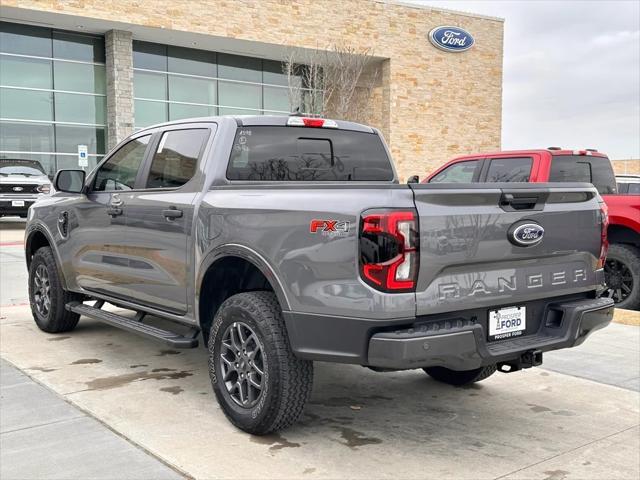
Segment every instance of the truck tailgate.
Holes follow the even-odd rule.
[[[420,224],[420,266],[416,294],[416,314],[423,315],[481,307],[516,304],[542,298],[594,290],[597,284],[596,269],[601,247],[601,224],[600,199],[595,188],[588,184],[498,184],[411,184]],[[512,233],[518,226],[529,223],[542,227],[544,232],[539,242],[528,246],[519,244]]]

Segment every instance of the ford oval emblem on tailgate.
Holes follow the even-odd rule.
[[[509,229],[508,236],[509,241],[514,244],[520,246],[532,246],[540,243],[544,235],[544,229],[541,225],[529,222],[531,223],[520,223],[513,226]]]

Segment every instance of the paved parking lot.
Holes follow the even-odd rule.
[[[84,318],[74,332],[60,335],[43,334],[35,327],[26,304],[26,274],[22,258],[20,226],[0,222],[1,270],[0,356],[9,364],[1,369],[3,386],[8,379],[35,380],[41,393],[23,396],[19,407],[2,386],[1,478],[71,478],[65,471],[65,463],[53,458],[51,469],[30,470],[29,454],[39,448],[38,458],[48,458],[41,438],[26,434],[11,443],[5,430],[18,410],[41,411],[62,401],[79,423],[97,420],[91,428],[114,435],[120,442],[102,437],[105,464],[117,455],[129,455],[136,466],[129,474],[115,469],[111,478],[138,478],[147,470],[147,478],[182,476],[200,478],[531,478],[553,480],[577,478],[604,478],[637,479],[640,475],[640,396],[638,392],[640,328],[618,324],[595,334],[582,348],[547,355],[545,367],[507,375],[499,374],[471,388],[459,389],[438,384],[420,372],[376,373],[360,367],[317,363],[314,393],[300,424],[278,435],[251,437],[230,426],[217,406],[209,385],[205,349],[179,351]],[[102,469],[96,469],[93,478],[110,478]],[[71,438],[82,433],[71,430],[60,434]],[[57,449],[75,450],[58,441]]]

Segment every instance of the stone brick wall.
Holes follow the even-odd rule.
[[[626,160],[612,160],[613,169],[616,174],[640,174],[640,159],[630,159]]]
[[[133,80],[132,37],[131,31],[109,30],[105,35],[106,73],[107,117],[107,143],[109,150],[133,131],[134,121]]]
[[[501,138],[503,21],[427,7],[414,7],[383,0],[198,0],[138,0],[133,4],[128,0],[1,0],[4,6],[119,22],[124,30],[127,24],[163,29],[168,39],[174,30],[290,47],[325,48],[334,43],[346,43],[358,48],[371,47],[382,63],[382,83],[372,96],[371,123],[381,129],[389,143],[401,177],[429,172],[453,156],[474,152],[500,149]],[[440,25],[455,25],[466,29],[475,37],[475,46],[466,52],[451,53],[438,50],[429,43],[428,31]],[[130,92],[119,92],[124,117],[116,122],[116,127],[126,129],[131,120],[127,115]],[[120,116],[118,100],[115,113]]]

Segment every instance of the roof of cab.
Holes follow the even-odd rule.
[[[214,116],[206,117],[188,118],[152,125],[139,130],[138,132],[147,130],[188,123],[213,122],[229,119],[234,120],[238,126],[287,126],[288,119],[293,116],[277,115],[225,115],[223,116]],[[362,124],[340,120],[333,120],[338,125],[338,129],[355,131],[369,133],[376,133],[373,128]]]
[[[558,155],[584,155],[607,158],[605,153],[587,149],[577,150],[548,148],[544,149],[512,150],[505,150],[484,152],[480,152],[473,154],[465,155],[454,157],[454,160],[458,160],[482,157],[504,155],[530,155],[533,153],[547,153],[555,156]]]

